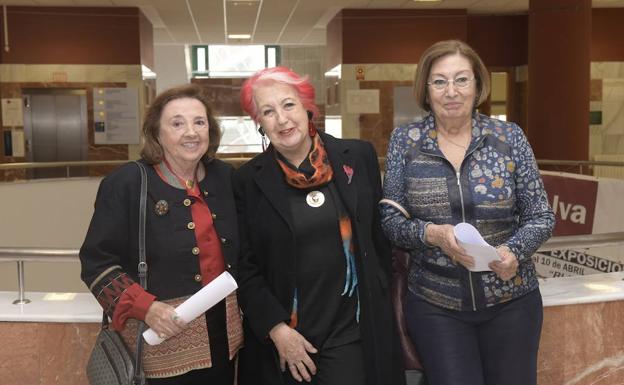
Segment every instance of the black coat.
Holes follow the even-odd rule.
[[[195,231],[186,227],[192,219],[190,206],[186,206],[182,203],[188,196],[184,190],[174,188],[161,180],[153,167],[146,165],[148,183],[146,211],[146,261],[148,265],[148,291],[161,300],[191,295],[201,289],[201,282],[196,282],[195,275],[200,272],[199,257],[191,252],[196,245]],[[100,185],[95,204],[95,210],[80,255],[82,266],[81,277],[88,286],[104,272],[115,266],[119,266],[137,282],[138,246],[138,219],[140,188],[140,173],[136,164],[128,163],[104,178]],[[207,176],[198,184],[213,215],[215,229],[222,242],[222,250],[227,270],[236,278],[236,265],[239,253],[238,226],[232,190],[233,167],[216,159],[204,164]],[[155,213],[155,203],[161,200],[168,202],[168,210],[163,216]]]
[[[280,384],[282,380],[277,352],[268,335],[271,328],[283,321],[289,321],[296,270],[296,241],[292,226],[292,214],[284,192],[287,187],[271,146],[265,153],[259,155],[236,171],[234,181],[241,240],[241,259],[239,263],[239,299],[244,315],[245,346],[241,353],[239,381],[241,385]],[[368,381],[368,385],[383,385],[404,384],[404,374],[402,370],[389,294],[389,287],[391,257],[389,244],[382,232],[377,204],[381,197],[380,173],[375,151],[371,144],[360,140],[342,140],[320,133],[333,169],[335,185],[351,219],[356,257],[361,308],[360,325]],[[349,184],[344,165],[351,167],[353,174]]]

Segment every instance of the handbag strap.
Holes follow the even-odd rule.
[[[147,187],[147,173],[144,165],[138,161],[133,161],[139,168],[141,175],[141,182],[139,212],[139,262],[137,268],[140,284],[143,289],[147,291],[147,275],[148,267],[146,262],[145,243],[146,213]],[[145,379],[142,367],[142,361],[143,339],[141,336],[145,329],[146,324],[141,320],[138,326],[135,355],[134,359],[135,369],[133,383],[137,385],[141,385],[145,383]],[[108,316],[103,311],[102,329],[109,327]]]
[[[139,212],[139,261],[137,269],[141,287],[147,291],[147,278],[148,266],[146,262],[145,243],[146,211],[147,189],[147,175],[145,167],[140,161],[133,161],[139,167],[141,175],[141,186]],[[135,367],[134,384],[144,384],[145,380],[142,368],[142,359],[143,341],[142,334],[146,326],[144,322],[139,322],[137,337],[137,342],[135,358]]]

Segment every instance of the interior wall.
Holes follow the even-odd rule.
[[[594,160],[596,155],[617,155],[624,156],[624,61],[609,61],[607,62],[591,62],[590,114],[589,157]]]
[[[591,0],[576,0],[563,2],[559,0],[530,0],[529,33],[528,124],[525,128],[527,135],[537,159],[587,160],[589,145],[589,124],[590,54],[592,19]]]
[[[465,10],[398,10],[344,9],[327,26],[326,69],[330,69],[339,64],[376,63],[416,63],[425,49],[436,41],[453,38],[464,39],[477,51],[487,66],[519,66],[528,64],[528,15],[467,15]],[[591,32],[591,61],[624,61],[624,34],[617,32],[622,32],[624,16],[624,8],[595,8],[590,11],[592,15]],[[557,20],[553,19],[553,28],[561,28]]]
[[[479,55],[487,67],[511,67],[528,64],[528,15],[522,15],[496,16],[488,15],[469,15],[467,25],[467,42]]]
[[[368,72],[359,79],[344,69],[352,65],[366,69],[370,66],[417,62],[425,48],[437,40],[459,38],[468,42],[479,54],[487,67],[511,73],[509,95],[508,118],[520,124],[525,130],[529,129],[529,23],[529,15],[468,15],[462,10],[446,10],[435,12],[416,10],[367,10],[343,10],[328,24],[327,54],[326,69],[343,63],[343,77],[339,81],[340,98],[344,101],[345,90],[362,88],[358,83],[369,81]],[[550,137],[547,147],[556,150],[556,154],[537,154],[561,159],[588,158],[588,146],[590,155],[598,153],[619,153],[624,146],[624,100],[619,90],[624,87],[621,62],[624,62],[624,34],[620,33],[624,16],[624,8],[590,9],[592,22],[583,24],[569,23],[557,15],[557,7],[548,10],[545,15],[550,36],[559,36],[563,30],[577,31],[583,28],[592,32],[580,35],[584,42],[574,41],[570,44],[590,46],[592,67],[591,83],[583,74],[587,72],[574,70],[564,83],[557,88],[560,96],[586,99],[588,92],[590,97],[587,107],[576,109],[576,122],[583,122],[583,128],[573,136],[559,133],[538,134],[534,141]],[[342,104],[331,106],[332,111],[339,110],[342,114],[343,130],[351,137],[371,137],[381,153],[385,151],[383,140],[376,140],[378,131],[371,136],[371,126],[383,133],[388,133],[387,122],[391,121],[391,116],[382,116],[378,119],[372,114],[348,114]],[[553,114],[568,115],[569,109],[562,106],[557,109],[550,103],[545,107],[549,112],[533,109],[536,116],[533,125],[541,130],[551,125],[548,121],[555,119],[557,127],[563,124],[561,120],[553,118]],[[552,55],[541,64],[546,73],[566,71],[571,62]],[[377,85],[383,98],[390,92],[386,89],[395,79],[390,77],[382,80],[391,83]],[[554,46],[550,44],[532,52],[534,56],[538,52],[552,51]],[[566,137],[566,146],[554,146],[551,141]],[[381,102],[383,106],[381,114],[389,114],[391,103]],[[586,123],[589,113],[595,121],[591,125]],[[541,37],[536,36],[531,44],[539,43]],[[363,86],[370,89],[374,84],[370,83]],[[570,85],[581,84],[578,90]],[[600,123],[595,123],[596,116],[600,118]],[[540,104],[542,97],[533,102]],[[563,147],[571,150],[559,151]]]
[[[84,239],[93,211],[93,206],[100,178],[75,178],[67,180],[44,180],[9,183],[0,183],[0,210],[2,217],[0,228],[0,247],[62,248],[76,249],[80,247]],[[26,263],[25,273],[26,289],[30,291],[48,291],[75,292],[88,291],[79,276],[80,268],[78,260],[74,262],[59,263],[35,262]],[[16,263],[12,262],[0,263],[0,291],[14,291],[17,287]],[[16,202],[28,202],[28,204],[16,204]]]
[[[94,87],[124,87],[137,88],[139,92],[139,100],[145,100],[146,81],[142,80],[141,65],[122,66],[114,65],[32,65],[0,64],[0,98],[22,98],[22,88],[64,88],[85,89],[87,93],[87,109],[89,146],[88,153],[88,160],[119,160],[136,158],[139,145],[95,145],[93,137],[93,105],[92,92]],[[0,181],[9,180],[24,179],[24,170],[0,172]],[[0,150],[0,162],[4,163],[23,162],[26,158],[4,156],[4,152]],[[110,167],[104,168],[90,168],[91,175],[104,175],[110,171]],[[55,74],[63,74],[65,81],[54,81]],[[145,103],[139,102],[139,116],[142,117]],[[12,127],[2,126],[3,129],[24,130],[21,126]],[[0,145],[2,145],[3,137],[0,135]]]
[[[8,52],[0,49],[0,63],[15,64],[141,64],[141,43],[153,44],[147,31],[152,28],[147,19],[141,21],[141,13],[138,8],[122,7],[33,7],[7,6],[8,31],[10,48]],[[145,47],[145,60],[149,63],[149,48]],[[144,37],[143,42],[141,38],[142,31]]]
[[[624,61],[624,8],[592,8],[591,58],[592,62],[615,61]]]
[[[188,83],[190,77],[187,71],[185,45],[154,45],[154,67],[150,68],[157,74],[156,82],[157,88],[157,94],[172,87]]]
[[[324,71],[327,71],[343,63],[343,58],[342,54],[343,44],[342,35],[343,31],[342,26],[342,10],[327,24],[326,31],[325,62]]]
[[[138,154],[137,145],[95,145],[93,139],[93,112],[92,91],[94,87],[131,87],[139,89],[139,110],[141,116],[154,82],[142,79],[141,64],[154,68],[152,25],[137,7],[35,7],[7,6],[9,51],[0,50],[0,98],[22,98],[22,88],[77,88],[87,90],[89,142],[89,160],[108,160],[127,159]],[[0,173],[0,180],[21,179],[24,174],[23,170]],[[25,161],[23,157],[6,156],[0,151],[0,162],[4,163]],[[23,127],[2,125],[2,130],[11,130],[15,133],[23,132]],[[0,135],[0,146],[4,146],[3,135]],[[0,17],[0,31],[3,31],[3,21]],[[111,171],[105,169],[94,173]]]
[[[436,41],[455,38],[465,40],[467,36],[467,14],[465,9],[428,10],[381,9],[344,9],[336,17],[342,18],[342,64],[371,63],[416,63],[425,49]],[[335,44],[328,39],[327,46]]]
[[[140,43],[139,47],[140,51],[140,59],[142,64],[153,70],[155,65],[153,37],[153,28],[151,23],[143,13],[139,11],[138,13],[139,19],[139,31]]]

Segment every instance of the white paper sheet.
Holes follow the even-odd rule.
[[[467,223],[459,223],[454,228],[454,233],[459,245],[465,249],[467,254],[473,257],[475,261],[475,266],[469,270],[476,272],[485,271],[492,271],[488,266],[489,263],[496,260],[501,260],[495,248],[487,243],[475,227]]]
[[[220,275],[176,308],[176,312],[181,319],[187,323],[195,319],[237,289],[237,284],[233,277],[226,271]],[[161,338],[151,328],[142,333],[146,342],[151,345],[158,345],[165,340]]]

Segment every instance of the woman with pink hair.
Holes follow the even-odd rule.
[[[307,79],[284,67],[274,67],[257,72],[242,85],[241,105],[259,126],[259,133],[270,140],[269,148],[236,171],[234,178],[242,251],[238,268],[240,302],[244,315],[245,347],[241,352],[239,367],[240,384],[289,384],[304,381],[321,385],[383,385],[404,383],[388,289],[391,256],[389,244],[382,232],[377,204],[381,197],[380,174],[375,150],[370,143],[359,140],[341,140],[316,130],[311,118],[318,115],[314,88]]]

